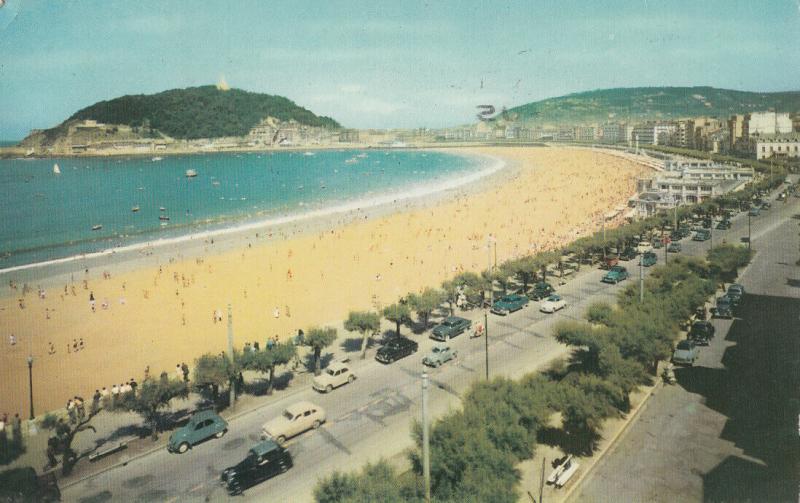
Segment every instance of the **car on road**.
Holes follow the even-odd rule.
[[[615,284],[619,282],[628,278],[628,273],[625,267],[619,266],[615,266],[607,273],[606,273],[602,279],[602,282]]]
[[[545,282],[539,282],[532,286],[531,291],[526,295],[531,299],[537,301],[547,297],[552,294],[555,290],[549,283]]]
[[[651,251],[644,253],[640,258],[641,265],[645,267],[649,267],[657,263],[657,257],[655,253]]]
[[[636,249],[632,248],[625,248],[621,254],[620,252],[619,258],[624,261],[628,261],[631,260],[636,257],[638,253],[637,253]]]
[[[699,350],[693,341],[687,339],[679,342],[672,356],[672,363],[683,365],[693,366],[699,354]]]
[[[710,341],[714,336],[715,332],[715,327],[708,321],[695,321],[692,325],[687,339],[693,340],[697,345],[708,345]]]
[[[528,304],[529,300],[527,296],[516,294],[509,294],[511,295],[506,295],[495,301],[491,309],[492,314],[505,315],[523,308]]]
[[[710,231],[705,229],[701,229],[696,231],[695,234],[692,239],[694,241],[705,241],[710,239],[711,235]]]
[[[741,301],[745,291],[744,287],[740,284],[734,283],[728,287],[726,295],[731,301],[734,306],[738,306]]]
[[[245,490],[278,474],[288,471],[293,465],[292,457],[288,450],[271,440],[264,440],[249,450],[245,459],[233,466],[226,468],[222,473],[220,479],[221,485],[225,488],[229,495],[240,495]]]
[[[446,341],[468,330],[471,326],[472,321],[456,316],[452,316],[444,319],[442,323],[435,327],[432,332],[430,338],[441,341]]]
[[[228,423],[212,410],[201,410],[194,413],[187,424],[177,430],[170,435],[167,447],[168,451],[183,454],[193,446],[212,437],[221,438],[227,431]]]
[[[418,344],[417,342],[404,337],[395,337],[378,349],[376,356],[377,361],[388,364],[418,351]]]
[[[300,434],[310,429],[318,429],[326,420],[326,413],[323,408],[308,401],[301,401],[286,408],[280,416],[267,422],[262,425],[262,438],[272,440],[282,446],[290,438]]]
[[[334,362],[324,369],[320,375],[313,377],[312,386],[315,390],[322,392],[330,392],[335,388],[348,383],[351,383],[357,378],[347,363],[341,362]]]
[[[677,253],[682,251],[682,248],[681,243],[673,241],[668,245],[667,250],[668,253]]]
[[[712,309],[713,316],[719,318],[733,318],[733,310],[734,306],[732,301],[727,295],[723,295],[717,299],[715,308]]]
[[[759,216],[760,214],[760,208],[756,206],[752,206],[754,207],[751,207],[748,213],[749,216]]]
[[[566,307],[566,302],[560,295],[554,294],[549,297],[542,302],[540,306],[540,311],[546,313],[553,313],[557,311]]]
[[[653,246],[651,242],[646,241],[642,241],[638,243],[637,248],[636,247],[637,252],[641,254],[652,250]]]
[[[721,220],[716,226],[717,231],[718,230],[725,230],[730,229],[731,225],[730,221],[728,220]]]
[[[423,358],[423,364],[434,367],[438,367],[444,363],[457,357],[457,352],[447,345],[441,344],[435,344],[430,353]]]
[[[654,238],[652,242],[652,248],[655,249],[659,249],[663,248],[664,244],[663,238]]]

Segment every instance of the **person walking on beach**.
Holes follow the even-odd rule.
[[[17,342],[16,337],[14,334],[10,334],[9,337],[9,342],[11,346],[15,346]]]
[[[185,362],[181,364],[181,368],[184,382],[189,382],[189,368],[188,366]]]

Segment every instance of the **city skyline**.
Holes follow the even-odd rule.
[[[510,3],[498,7],[480,3],[386,4],[366,9],[352,2],[307,3],[287,10],[245,1],[233,9],[215,3],[200,11],[183,2],[163,2],[146,8],[120,1],[49,2],[9,0],[0,10],[0,109],[5,110],[0,125],[0,139],[22,139],[30,129],[53,127],[82,107],[127,94],[150,94],[168,89],[213,84],[223,79],[233,88],[285,96],[317,114],[330,116],[348,127],[369,128],[451,126],[474,121],[476,105],[512,106],[591,89],[656,86],[703,86],[763,92],[792,90],[800,76],[800,57],[791,48],[800,24],[800,6],[794,0],[758,6],[742,2],[674,3],[669,6],[607,1],[587,7],[576,3],[549,5]]]

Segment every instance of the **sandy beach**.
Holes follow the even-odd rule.
[[[436,285],[460,271],[479,271],[487,267],[486,238],[491,233],[497,240],[497,262],[564,243],[594,230],[601,214],[626,203],[635,190],[635,177],[646,169],[636,163],[586,149],[510,147],[469,149],[459,151],[505,159],[507,167],[483,185],[454,189],[416,202],[399,204],[390,211],[338,214],[310,223],[294,224],[303,232],[250,231],[250,237],[195,246],[192,253],[182,253],[178,246],[158,248],[144,260],[91,267],[87,274],[79,261],[47,277],[28,278],[31,289],[23,298],[21,282],[15,291],[3,284],[0,308],[3,329],[0,344],[0,412],[28,414],[27,355],[34,356],[33,386],[37,414],[60,407],[74,394],[90,397],[96,388],[143,377],[145,366],[156,376],[162,369],[173,373],[177,362],[191,364],[200,353],[221,351],[227,346],[227,323],[214,321],[215,310],[225,313],[229,302],[233,307],[236,346],[277,336],[286,338],[313,325],[339,326],[339,343],[349,336],[340,327],[348,311],[389,305],[408,292]],[[37,295],[37,284],[45,285],[44,299]]]

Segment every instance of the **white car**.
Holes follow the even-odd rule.
[[[642,254],[646,252],[654,250],[653,249],[652,242],[642,241],[638,243],[637,248],[638,253]]]
[[[348,383],[352,383],[356,377],[348,365],[342,362],[334,362],[329,365],[319,376],[315,376],[312,383],[312,387],[316,390],[322,392],[330,392],[335,388]]]
[[[553,313],[558,310],[563,309],[566,305],[566,301],[556,294],[555,294],[548,297],[541,303],[540,308],[541,312],[549,313]]]
[[[287,439],[311,429],[317,429],[326,419],[326,414],[324,409],[310,402],[302,401],[286,408],[280,416],[266,423],[262,427],[262,437],[271,439],[281,445],[285,443]]]

